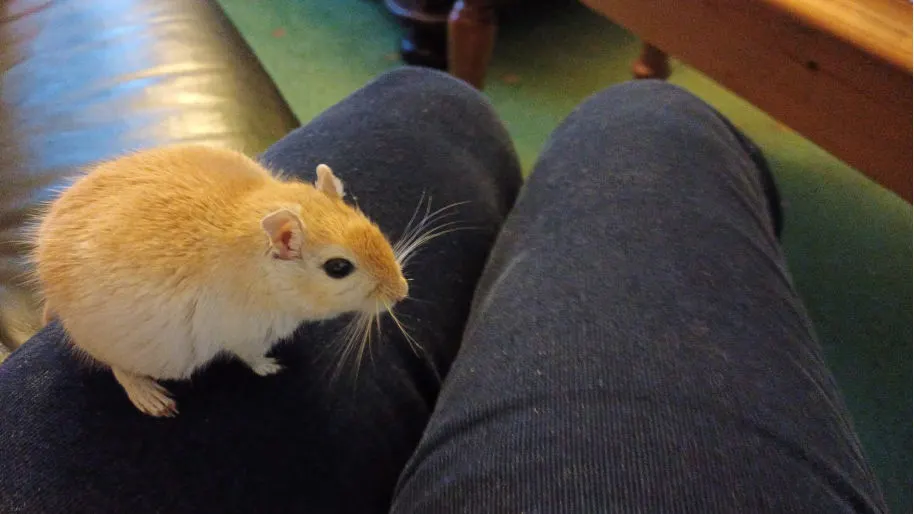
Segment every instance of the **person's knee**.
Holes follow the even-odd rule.
[[[382,74],[358,93],[363,101],[370,103],[373,109],[384,111],[384,122],[400,135],[408,133],[410,138],[421,137],[425,144],[436,144],[466,148],[474,148],[478,155],[498,156],[499,162],[490,165],[513,169],[517,166],[513,144],[506,128],[491,103],[482,93],[465,82],[443,72],[426,68],[405,66]]]
[[[467,83],[443,71],[425,67],[405,65],[383,73],[374,80],[375,83],[390,88],[414,88],[418,86],[429,91],[461,95],[479,93]]]
[[[656,80],[638,80],[612,86],[593,95],[572,112],[551,136],[532,174],[544,179],[560,175],[561,180],[598,186],[605,183],[607,172],[617,176],[630,176],[633,180],[672,185],[678,180],[687,180],[675,171],[687,167],[699,166],[701,162],[714,160],[718,156],[737,156],[742,146],[731,125],[710,106],[693,94],[680,87]]]
[[[621,110],[625,112],[639,113],[643,116],[655,114],[666,115],[677,112],[706,115],[717,117],[716,111],[697,96],[682,87],[666,82],[658,80],[634,80],[611,86],[595,94],[582,105],[582,109],[598,111],[612,111]]]
[[[698,97],[682,87],[666,81],[654,79],[644,79],[640,80],[632,80],[613,85],[603,90],[597,95],[614,95],[623,96],[633,100],[646,100],[650,101],[660,99],[660,98],[683,102],[701,101]]]
[[[638,80],[611,86],[593,95],[572,112],[554,133],[551,142],[563,146],[571,145],[583,151],[600,155],[625,151],[650,153],[650,149],[672,151],[683,148],[700,148],[738,143],[732,126],[716,110],[692,93],[680,87],[659,80]]]
[[[387,72],[379,76],[367,87],[382,97],[386,108],[414,110],[421,112],[432,112],[439,115],[452,109],[465,115],[490,114],[494,111],[485,96],[467,83],[441,71],[424,67],[410,66],[403,66]]]

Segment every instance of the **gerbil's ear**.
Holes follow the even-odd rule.
[[[273,255],[280,259],[287,260],[301,258],[304,239],[304,226],[299,216],[288,209],[281,209],[268,215],[261,220],[261,225],[271,241]]]
[[[325,164],[321,164],[317,166],[317,179],[314,186],[320,191],[331,197],[339,199],[343,198],[345,194],[342,181],[334,175],[330,167]]]

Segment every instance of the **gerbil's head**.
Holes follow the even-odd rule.
[[[325,164],[317,167],[316,184],[286,183],[282,187],[294,188],[299,201],[270,213],[261,220],[261,226],[268,238],[274,268],[282,283],[279,292],[286,302],[301,302],[316,319],[329,318],[348,312],[377,313],[386,311],[408,296],[408,285],[390,243],[377,226],[357,209],[345,203],[342,183]]]

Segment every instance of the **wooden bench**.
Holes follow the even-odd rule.
[[[911,203],[912,187],[912,2],[908,0],[693,0],[672,4],[666,0],[581,0],[586,5],[649,42],[633,68],[637,77],[666,77],[669,73],[667,53],[689,64]],[[494,43],[495,17],[491,2],[484,0],[461,0],[456,3],[449,19],[449,67],[452,73],[481,88]]]

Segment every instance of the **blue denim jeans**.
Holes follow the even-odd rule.
[[[596,513],[609,512],[786,513],[885,512],[884,502],[789,274],[777,237],[780,221],[776,189],[759,150],[710,107],[677,87],[645,80],[611,87],[587,100],[556,129],[525,184],[507,133],[483,95],[437,71],[403,68],[384,75],[274,145],[261,158],[273,168],[313,181],[315,165],[325,161],[340,175],[354,201],[394,239],[401,235],[421,198],[430,199],[433,209],[461,201],[450,218],[471,229],[449,233],[429,243],[407,268],[413,298],[398,307],[399,316],[424,351],[414,351],[390,319],[385,319],[356,375],[352,364],[332,380],[342,320],[304,326],[273,352],[287,369],[263,379],[233,360],[218,361],[188,382],[166,384],[179,401],[179,417],[155,420],[136,411],[108,372],[84,368],[67,349],[61,327],[52,323],[0,366],[0,511],[34,513],[258,512],[357,513]]]

